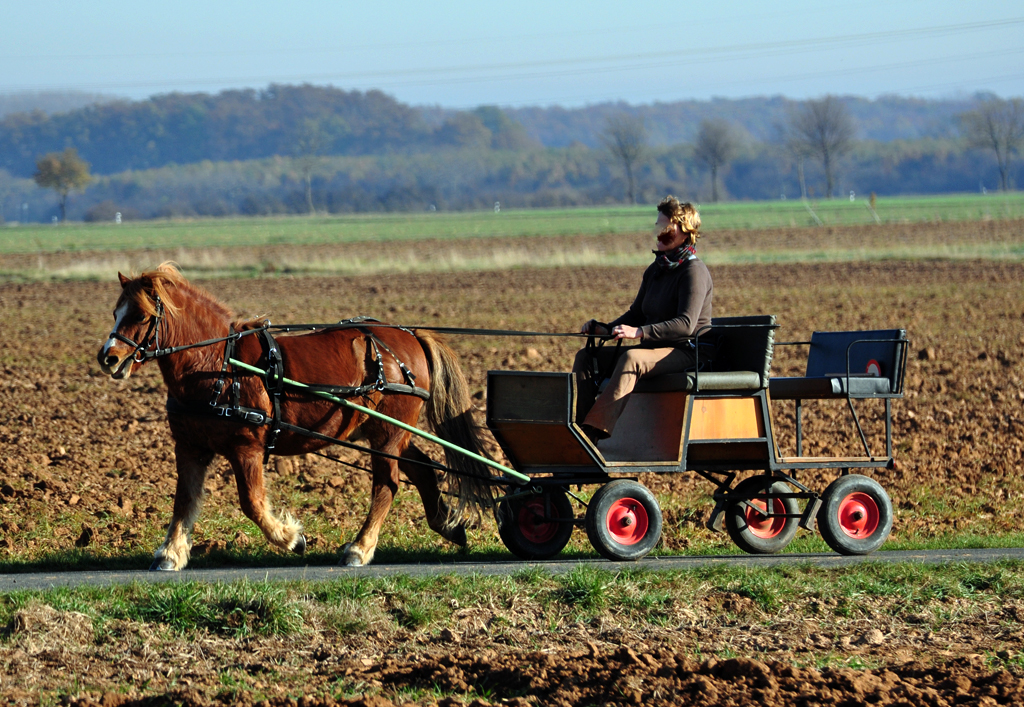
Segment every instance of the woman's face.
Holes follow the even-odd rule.
[[[669,218],[664,214],[659,211],[654,232],[655,237],[657,241],[657,249],[660,251],[670,251],[682,245],[685,241],[686,237],[677,223],[670,223]]]

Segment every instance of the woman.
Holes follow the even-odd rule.
[[[581,333],[611,335],[615,340],[639,340],[639,345],[623,349],[615,364],[606,388],[596,399],[583,424],[584,430],[593,441],[609,437],[638,379],[643,376],[679,372],[694,367],[695,350],[691,337],[711,325],[713,284],[707,268],[695,253],[701,223],[699,214],[691,203],[681,203],[673,196],[668,196],[657,205],[658,215],[654,234],[657,242],[656,258],[644,273],[638,294],[628,311],[605,326],[592,319],[582,326]],[[585,348],[577,354],[573,370],[582,371],[593,363]]]

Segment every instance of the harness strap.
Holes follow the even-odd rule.
[[[282,428],[280,408],[280,398],[285,388],[284,379],[284,364],[276,341],[270,332],[265,329],[259,332],[258,337],[264,350],[264,356],[267,362],[266,373],[263,377],[264,385],[270,397],[272,408],[272,422],[266,444],[264,456],[264,465],[268,461],[271,453],[276,446],[276,442]]]
[[[166,410],[169,415],[212,417],[235,420],[239,422],[259,426],[272,424],[273,420],[265,411],[252,408],[221,405],[214,407],[198,404],[192,405],[184,403],[169,395],[166,402]],[[278,421],[280,429],[337,445],[346,448],[393,460],[411,463],[448,473],[486,480],[490,477],[479,477],[459,472],[439,463],[431,461],[423,461],[395,455],[346,441],[284,422]]]
[[[408,385],[399,383],[385,382],[382,388],[375,383],[358,386],[336,386],[309,384],[305,387],[311,391],[327,393],[341,397],[363,397],[374,391],[388,392],[411,395],[426,400],[430,400],[430,393],[426,389],[412,385]]]
[[[224,357],[222,363],[219,379],[214,383],[214,392],[210,402],[211,407],[215,407],[220,403],[220,399],[226,384],[226,379],[229,367],[229,361],[234,355],[234,351],[237,340],[235,334],[234,325],[229,325],[229,335],[225,342]]]
[[[386,343],[379,339],[370,331],[361,329],[371,342],[387,351],[394,359],[405,377],[407,383],[411,386],[415,386],[415,381],[416,377],[405,364]],[[383,367],[381,364],[380,355],[378,351],[379,376],[383,377]]]
[[[271,419],[264,410],[236,405],[222,404],[214,406],[197,404],[191,405],[183,403],[169,395],[166,402],[166,410],[169,414],[180,415],[205,416],[235,419],[241,422],[261,426],[268,423]]]

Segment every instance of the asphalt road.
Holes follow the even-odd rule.
[[[648,557],[638,562],[610,562],[603,560],[554,560],[534,562],[456,562],[440,564],[376,564],[359,568],[326,566],[208,569],[188,569],[178,572],[121,571],[55,572],[13,574],[0,574],[0,592],[43,590],[60,587],[105,586],[135,582],[234,582],[244,579],[251,581],[325,581],[350,577],[427,576],[447,574],[470,575],[506,575],[525,570],[537,569],[553,574],[562,574],[582,566],[612,571],[634,569],[657,571],[676,570],[705,566],[728,565],[751,567],[807,564],[822,567],[841,567],[864,563],[912,563],[935,564],[964,562],[983,563],[1004,560],[1024,560],[1024,548],[903,551],[878,552],[868,556],[842,556],[834,554],[787,554],[767,556],[744,555]]]

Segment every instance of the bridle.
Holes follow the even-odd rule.
[[[164,307],[159,296],[155,296],[156,312],[150,319],[149,327],[142,341],[137,342],[123,335],[115,330],[111,331],[109,336],[134,348],[130,356],[135,363],[141,363],[158,355],[160,351],[159,338],[160,326],[164,316]]]

